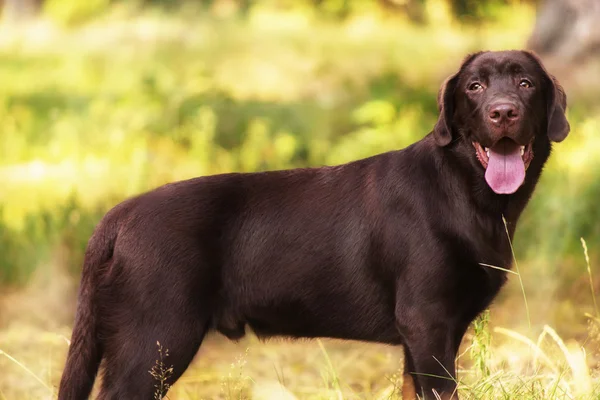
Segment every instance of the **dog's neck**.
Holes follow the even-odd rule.
[[[444,148],[437,147],[436,152],[443,161],[442,164],[447,163],[462,170],[466,178],[461,189],[466,192],[474,206],[482,210],[492,218],[501,221],[503,216],[506,222],[509,233],[512,240],[517,222],[533,193],[551,151],[551,145],[549,140],[541,140],[537,139],[533,146],[534,157],[527,171],[524,183],[515,193],[508,195],[495,194],[484,179],[485,171],[475,157],[470,143],[457,141]],[[434,143],[430,140],[429,146]]]
[[[507,200],[502,211],[507,221],[511,238],[513,236],[517,221],[530,199],[540,178],[544,166],[550,155],[551,149],[551,145],[549,141],[539,141],[534,144],[534,158],[527,170],[525,182],[521,188],[514,194],[506,196]]]

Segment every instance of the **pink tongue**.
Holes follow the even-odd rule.
[[[523,182],[525,177],[525,167],[520,152],[520,146],[512,140],[506,138],[501,140],[493,147],[490,150],[488,165],[485,174],[485,178],[488,184],[495,193],[502,194],[510,194],[516,192]]]

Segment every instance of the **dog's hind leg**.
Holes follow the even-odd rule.
[[[190,315],[174,310],[170,317],[161,316],[161,322],[141,315],[129,324],[121,327],[113,334],[104,340],[105,346],[103,376],[99,399],[104,400],[122,399],[141,400],[163,398],[170,386],[174,384],[187,368],[198,350],[208,327],[208,319],[196,320]]]
[[[126,399],[131,400],[144,400],[163,398],[168,389],[185,371],[194,357],[210,325],[211,311],[209,307],[211,292],[205,279],[184,279],[181,273],[176,273],[174,265],[184,269],[188,266],[182,259],[179,263],[166,264],[163,268],[149,264],[148,268],[161,272],[150,275],[136,274],[136,265],[121,265],[122,270],[128,272],[129,276],[118,276],[102,295],[100,312],[101,322],[98,332],[103,350],[103,376],[99,399],[104,400]]]

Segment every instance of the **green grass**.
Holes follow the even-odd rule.
[[[469,51],[522,47],[535,14],[529,7],[516,5],[499,11],[495,21],[470,26],[460,25],[448,17],[444,1],[428,1],[429,25],[416,26],[397,19],[382,20],[370,12],[341,23],[334,23],[300,12],[255,11],[244,22],[148,13],[134,19],[110,15],[93,24],[70,30],[42,25],[25,38],[6,30],[0,51],[0,116],[4,126],[0,141],[1,218],[0,244],[15,250],[0,256],[0,283],[22,283],[49,257],[46,248],[54,248],[70,223],[66,220],[48,227],[41,221],[72,211],[91,221],[119,200],[169,181],[201,175],[233,171],[249,171],[340,163],[403,147],[428,134],[438,114],[435,100],[440,83]],[[573,262],[579,249],[578,236],[600,241],[600,228],[593,222],[600,217],[593,201],[600,193],[597,163],[600,147],[597,131],[600,118],[599,104],[575,99],[570,102],[569,116],[573,129],[571,137],[557,148],[561,155],[552,159],[517,235],[517,251],[545,265],[536,269],[538,273],[573,271],[555,261]],[[76,269],[80,258],[77,253],[70,269]],[[76,224],[85,228],[84,238],[93,224]],[[30,244],[45,251],[28,252]],[[81,242],[70,250],[81,252]]]

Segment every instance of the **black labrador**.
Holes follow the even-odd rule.
[[[168,383],[172,384],[184,373],[208,331],[215,330],[234,340],[244,336],[247,325],[259,336],[328,337],[403,345],[405,349],[404,397],[456,398],[455,359],[462,337],[472,320],[490,304],[506,280],[506,273],[481,263],[510,269],[512,257],[503,217],[512,238],[517,221],[532,193],[554,143],[564,140],[570,129],[565,116],[566,96],[556,80],[548,74],[537,57],[526,51],[480,52],[467,57],[458,71],[443,84],[439,96],[440,117],[431,133],[410,147],[338,166],[255,173],[208,176],[170,184],[118,204],[101,220],[87,246],[72,341],[60,387],[59,400],[76,400],[88,397],[100,364],[104,359],[100,399],[153,399],[156,382],[148,372],[157,358],[156,341],[168,348],[173,371]]]

